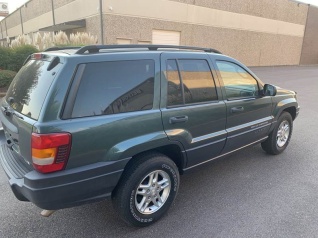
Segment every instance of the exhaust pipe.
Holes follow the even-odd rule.
[[[56,213],[56,210],[42,210],[41,214],[43,217],[47,217],[51,216],[55,211]]]

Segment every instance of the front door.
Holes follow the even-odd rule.
[[[228,133],[227,143],[222,153],[226,153],[264,139],[268,134],[273,118],[271,115],[272,107],[272,99],[268,96],[265,97],[260,95],[260,83],[253,77],[242,67],[234,62],[224,61],[216,61],[219,77],[220,77],[227,110],[227,120],[226,129]]]
[[[181,142],[186,152],[188,160],[187,167],[191,167],[204,162],[220,154],[225,144],[227,134],[225,129],[226,119],[226,109],[224,101],[218,99],[221,92],[218,83],[214,79],[211,72],[210,64],[210,60],[205,53],[195,55],[184,52],[177,53],[175,52],[171,53],[167,52],[162,54],[161,59],[162,70],[161,85],[161,105],[163,125],[166,133],[170,140]]]

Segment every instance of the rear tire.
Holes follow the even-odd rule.
[[[159,220],[167,211],[173,202],[178,191],[180,179],[178,169],[174,162],[164,155],[157,153],[148,153],[137,158],[124,173],[120,181],[112,195],[113,206],[124,221],[130,225],[142,227],[150,225]]]
[[[291,115],[287,112],[283,112],[278,119],[276,126],[270,134],[266,141],[264,141],[261,145],[264,151],[265,151],[269,154],[276,155],[281,153],[285,150],[288,145],[290,141],[293,129],[293,121]]]

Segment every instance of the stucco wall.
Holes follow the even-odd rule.
[[[18,25],[20,25],[21,21],[20,16],[20,12],[21,11],[17,10],[11,14],[7,17],[5,19],[8,30],[9,29]]]
[[[29,1],[25,6],[21,7],[21,10],[23,22],[25,22],[29,20],[37,17],[52,10],[51,0],[31,0],[33,1]]]
[[[249,66],[270,65],[294,65],[298,64],[301,51],[302,39],[301,37],[279,35],[247,31],[243,31],[205,26],[203,26],[149,19],[134,17],[127,17],[112,15],[104,15],[104,24],[106,25],[105,38],[108,44],[116,44],[116,37],[132,39],[132,44],[137,44],[139,40],[147,40],[151,41],[152,37],[152,29],[174,30],[181,32],[181,45],[193,45],[201,47],[209,47],[217,49],[223,53],[238,59]],[[138,29],[138,31],[133,31],[130,29]]]
[[[133,0],[103,0],[103,10],[104,39],[106,44],[115,44],[117,38],[123,38],[132,39],[132,43],[136,44],[140,41],[152,42],[152,29],[181,31],[181,44],[215,48],[251,66],[268,65],[295,65],[299,64],[301,53],[308,7],[304,5],[298,5],[288,0]],[[100,43],[100,29],[99,0],[54,0],[55,23],[59,24],[70,21],[86,19],[86,31],[98,37]],[[53,18],[51,0],[31,0],[26,5],[21,7],[24,33],[36,32],[40,29],[53,25]],[[22,28],[20,22],[20,9],[6,18],[8,34],[11,38],[22,33]],[[309,46],[313,45],[311,33],[305,33],[309,35],[303,45],[304,51],[302,57],[303,62],[310,58],[310,62],[314,56]],[[6,37],[4,21],[2,21],[2,31],[0,37]],[[313,18],[313,22],[318,22],[317,18]],[[312,13],[318,17],[317,12]]]
[[[227,11],[256,16],[289,22],[293,23],[302,24],[304,25],[306,22],[307,9],[308,7],[304,5],[298,5],[288,0],[231,0],[169,0],[172,1],[181,2],[195,5],[217,9]]]
[[[55,0],[53,1],[54,3],[54,8],[58,8],[67,4],[76,0]]]
[[[305,32],[300,63],[304,65],[309,64],[318,64],[318,8],[316,7],[310,7],[308,13],[308,19]]]
[[[5,21],[1,21],[0,24],[0,31],[1,31],[0,35],[1,39],[5,39],[7,35],[6,32]]]
[[[100,17],[99,15],[97,16],[90,17],[86,19],[86,32],[88,32],[98,37],[98,43],[101,44],[100,26]],[[106,34],[108,34],[107,32]]]

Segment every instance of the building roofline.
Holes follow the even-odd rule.
[[[1,22],[5,20],[5,19],[9,17],[17,11],[19,10],[30,2],[34,0],[28,0],[27,2],[23,4],[11,13],[7,16],[5,17],[1,20],[0,21]]]

